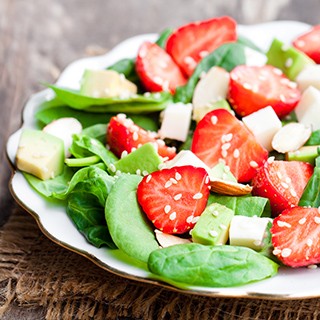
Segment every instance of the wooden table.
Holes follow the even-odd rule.
[[[270,0],[266,1],[252,0],[187,0],[147,0],[143,1],[133,0],[71,0],[67,1],[63,0],[0,0],[0,148],[1,152],[0,185],[0,225],[4,228],[8,219],[12,212],[23,211],[13,200],[8,189],[8,183],[11,171],[5,157],[5,146],[7,138],[20,126],[22,108],[29,95],[42,89],[40,82],[54,82],[61,71],[72,61],[89,55],[104,53],[121,41],[133,35],[161,31],[168,26],[175,27],[187,22],[222,15],[232,15],[240,24],[251,24],[274,20],[298,20],[313,24],[319,23],[320,2],[316,0],[305,1],[291,0]],[[36,306],[20,307],[14,301],[8,311],[3,315],[4,319],[39,319],[44,317],[45,310]]]

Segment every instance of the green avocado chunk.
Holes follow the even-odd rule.
[[[192,238],[193,242],[200,243],[206,245],[218,245],[225,244],[228,240],[229,229],[231,221],[234,215],[234,211],[230,209],[223,205],[216,203],[212,203],[214,204],[209,205],[201,215],[191,233]]]
[[[141,176],[123,174],[117,179],[110,192],[105,205],[105,217],[110,234],[117,247],[129,256],[143,262],[147,262],[150,253],[159,248],[159,246],[155,238],[153,230],[149,222],[144,214],[141,210],[136,197],[136,189],[142,178]]]
[[[307,65],[314,64],[314,61],[302,52],[298,50],[293,47],[285,45],[284,43],[277,39],[274,39],[267,53],[267,59],[268,57],[267,63],[276,67],[282,70],[285,75],[291,80],[295,80],[297,76]]]
[[[163,162],[152,143],[146,143],[136,150],[127,155],[113,164],[109,167],[110,171],[114,173],[118,172],[142,175],[146,175],[155,171],[159,170],[159,165]]]

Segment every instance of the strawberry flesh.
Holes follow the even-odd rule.
[[[144,178],[138,186],[137,193],[137,199],[143,210],[156,228],[166,233],[173,234],[183,234],[192,228],[195,224],[197,220],[204,210],[206,206],[209,194],[210,179],[205,169],[191,166],[181,166],[154,172]]]

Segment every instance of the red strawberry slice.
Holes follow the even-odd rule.
[[[279,216],[274,219],[271,229],[272,239],[272,243],[274,247],[273,253],[286,265],[293,267],[301,267],[320,263],[320,211],[316,208],[297,207],[299,206],[284,210]]]
[[[281,118],[290,113],[295,107],[300,100],[301,94],[297,87],[297,85],[289,80],[281,71],[281,70],[269,65],[261,66],[250,66],[242,65],[234,68],[230,74],[230,83],[228,97],[229,101],[236,113],[240,116],[245,116],[265,107],[272,106],[277,115]]]
[[[311,164],[297,161],[276,161],[268,160],[258,171],[252,181],[253,188],[252,193],[255,195],[269,198],[273,215],[276,216],[284,210],[297,205],[306,185],[310,178],[313,172],[313,167]]]
[[[155,43],[148,42],[144,42],[139,49],[136,61],[136,71],[145,89],[153,92],[166,91],[175,92],[176,87],[184,85],[187,80],[179,68],[167,52]]]
[[[157,134],[154,132],[147,131],[135,124],[131,119],[127,118],[125,114],[119,114],[116,116],[112,117],[107,128],[106,139],[111,151],[118,157],[120,158],[123,152],[129,153],[138,148],[142,145],[149,142],[153,142],[158,150],[159,155],[165,158],[172,159],[176,155],[176,151],[174,147],[170,147],[166,146],[164,141],[157,138]]]
[[[204,118],[199,122],[194,132],[191,150],[204,162],[211,168],[219,162],[224,162],[239,182],[249,182],[255,174],[258,167],[262,165],[268,156],[268,151],[261,146],[256,140],[252,133],[233,115],[229,111],[222,109],[217,109],[206,114]]]
[[[293,42],[293,46],[297,49],[303,52],[317,63],[319,64],[320,62],[320,49],[319,51],[320,45],[320,25],[315,25],[317,26],[312,27],[309,31],[297,37]]]
[[[183,234],[193,227],[206,206],[209,194],[209,187],[210,179],[205,169],[191,166],[181,166],[154,172],[143,178],[137,189],[137,195],[138,201],[146,215],[152,222],[154,226],[165,233],[170,233]]]
[[[166,48],[167,52],[170,54],[186,75],[190,76],[193,72],[197,64],[204,56],[213,51],[222,44],[229,42],[233,42],[237,40],[236,23],[232,18],[225,16],[226,17],[215,18],[203,21],[192,23],[182,26],[172,33],[167,41]]]

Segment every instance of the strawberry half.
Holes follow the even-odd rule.
[[[281,70],[269,65],[261,66],[250,66],[242,65],[234,68],[230,73],[230,81],[228,99],[234,110],[240,117],[245,116],[250,114],[265,107],[270,106],[274,109],[279,118],[281,118],[290,113],[295,107],[301,98],[301,94],[295,83],[290,81],[282,72]]]
[[[209,194],[210,179],[205,169],[191,166],[181,166],[154,172],[144,178],[138,186],[137,193],[137,199],[143,210],[154,225],[157,228],[165,233],[170,233],[183,234],[193,227],[206,206]]]
[[[312,59],[318,64],[320,63],[320,52],[319,48],[320,46],[320,25],[315,25],[317,26],[312,27],[309,31],[297,37],[292,43],[295,48],[301,51],[311,58]]]
[[[320,212],[318,208],[294,207],[282,212],[279,216],[274,219],[271,229],[272,239],[272,243],[274,247],[273,253],[286,265],[293,267],[301,267],[320,263]]]
[[[191,75],[199,61],[205,56],[213,51],[222,44],[229,42],[233,42],[237,40],[236,23],[232,18],[225,16],[226,17],[215,18],[203,21],[192,23],[182,26],[172,33],[170,37],[167,39],[166,50],[173,58],[176,63],[177,63],[187,76]]]
[[[177,65],[166,51],[156,44],[149,42],[144,42],[139,49],[136,61],[136,71],[145,89],[152,92],[169,91],[173,94],[175,91],[176,87],[184,85],[187,81],[187,80]]]
[[[267,161],[258,171],[252,181],[253,188],[252,193],[255,195],[268,198],[270,201],[273,215],[276,216],[284,210],[294,206],[297,206],[305,187],[313,172],[313,166],[308,163],[296,161]]]
[[[111,118],[107,128],[106,139],[108,146],[109,144],[110,149],[116,156],[120,158],[123,152],[129,153],[138,148],[142,145],[149,142],[153,142],[158,151],[158,154],[163,157],[168,159],[172,159],[176,154],[176,150],[174,147],[170,147],[166,146],[164,141],[157,138],[157,134],[154,132],[147,131],[135,124],[131,119],[127,118],[125,114],[119,114]]]
[[[259,144],[251,132],[233,115],[229,111],[222,109],[217,109],[206,114],[204,118],[199,122],[194,132],[191,150],[204,162],[211,168],[219,162],[224,162],[239,182],[249,182],[255,174],[257,168],[261,166],[267,159],[268,155],[268,151]]]

